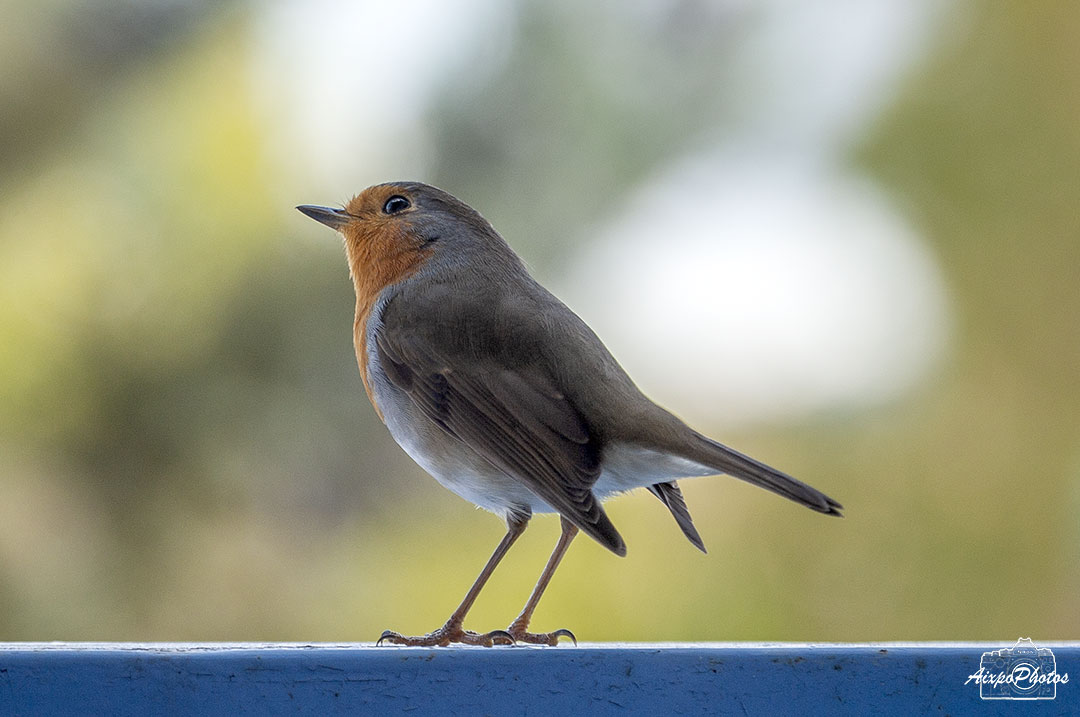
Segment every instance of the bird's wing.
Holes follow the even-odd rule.
[[[532,492],[590,536],[619,555],[625,554],[625,544],[591,490],[600,473],[600,449],[581,416],[557,389],[551,379],[538,371],[525,372],[491,366],[475,361],[448,361],[436,348],[416,340],[410,332],[384,329],[375,337],[379,360],[389,379],[408,395],[425,416],[511,477],[524,483]]]

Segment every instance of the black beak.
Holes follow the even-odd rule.
[[[336,230],[341,228],[350,222],[352,217],[342,209],[338,209],[327,207],[312,205],[300,205],[295,208],[307,216]]]

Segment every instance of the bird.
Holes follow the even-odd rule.
[[[407,636],[387,629],[376,642],[409,646],[557,644],[562,637],[578,643],[570,629],[536,633],[528,631],[536,606],[575,536],[581,531],[618,556],[627,554],[625,541],[603,508],[604,500],[643,486],[664,504],[689,542],[704,553],[705,546],[688,509],[677,479],[724,474],[752,483],[825,515],[841,516],[841,504],[807,484],[701,434],[645,396],[587,324],[531,276],[521,258],[479,212],[447,192],[422,182],[400,181],[371,185],[340,207],[297,205],[299,212],[341,233],[355,294],[353,338],[360,378],[373,408],[399,446],[442,486],[505,520],[507,531],[456,610],[442,626],[425,635]],[[481,633],[463,628],[467,613],[495,569],[536,513],[558,513],[561,527],[559,539],[520,615],[506,628]]]

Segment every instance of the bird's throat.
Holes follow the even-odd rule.
[[[384,227],[377,231],[346,230],[345,238],[351,276],[356,294],[356,304],[354,326],[354,345],[360,374],[367,394],[379,417],[383,419],[382,412],[376,401],[368,368],[369,362],[367,351],[367,327],[376,303],[383,291],[415,274],[432,253],[432,249],[424,247],[423,242],[402,231],[387,231]]]

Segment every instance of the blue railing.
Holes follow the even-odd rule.
[[[143,644],[0,643],[0,715],[56,715],[427,714],[496,715],[531,714],[751,714],[943,714],[1080,714],[1080,643],[1040,643],[1043,675],[1053,660],[1058,677],[1052,700],[1046,682],[1017,691],[1008,684],[979,686],[976,678],[984,653],[1012,646],[1005,644],[583,644],[577,647],[407,648],[363,645]],[[1013,689],[1012,696],[1044,697],[1027,701],[982,699]]]

